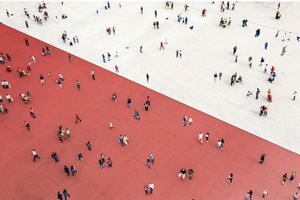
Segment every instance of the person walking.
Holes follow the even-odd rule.
[[[25,121],[24,122],[25,123],[25,127],[29,132],[30,130],[30,126],[29,122]]]
[[[63,200],[63,197],[60,191],[59,192],[58,190],[57,195],[58,200]]]
[[[149,81],[149,74],[147,72],[146,76],[147,84]]]
[[[70,171],[68,167],[65,165],[64,166],[64,171],[67,175],[68,177],[70,175]]]
[[[33,109],[34,108],[30,108],[30,115],[34,120],[36,117],[36,116]]]
[[[78,80],[76,80],[76,84],[75,82],[77,88],[78,88],[79,91],[80,89],[80,81]]]
[[[66,189],[64,189],[63,192],[64,199],[67,200],[67,197],[71,197],[70,196]]]
[[[40,158],[35,149],[32,150],[33,157],[33,161],[34,163],[37,159],[41,159]]]
[[[256,98],[257,100],[260,93],[260,89],[258,88],[257,87],[256,96]]]
[[[82,121],[78,115],[79,114],[75,114],[75,122],[76,124]]]

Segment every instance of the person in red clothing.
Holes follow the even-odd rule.
[[[272,102],[272,95],[270,94],[267,95],[267,100],[268,102]]]
[[[275,71],[275,67],[273,65],[271,69],[271,74]]]

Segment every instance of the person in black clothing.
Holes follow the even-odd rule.
[[[6,54],[7,60],[10,61],[11,61],[11,58],[9,54],[7,52]]]
[[[86,144],[87,147],[90,152],[92,150],[92,146],[90,141],[89,140]]]
[[[25,123],[25,127],[29,132],[30,130],[30,126],[29,122],[25,121],[24,122]]]
[[[130,109],[131,107],[131,101],[133,101],[129,98],[128,97],[127,104]]]
[[[75,115],[75,119],[76,117],[75,121],[76,125],[77,123],[82,121],[76,113]]]
[[[55,162],[59,162],[59,160],[56,152],[52,152],[51,154],[52,160],[53,158]]]
[[[29,46],[29,42],[27,38],[25,38],[24,41],[25,41],[25,45],[28,46]]]
[[[265,158],[266,154],[262,154],[260,158],[260,159],[259,163],[262,164],[264,163]]]
[[[69,169],[65,164],[64,169],[64,170],[68,177],[70,174],[70,173]]]
[[[58,190],[57,195],[58,200],[63,200],[63,196],[62,195]]]

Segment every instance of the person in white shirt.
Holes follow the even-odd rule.
[[[4,102],[3,101],[1,94],[0,97],[0,103]]]
[[[6,94],[6,98],[9,103],[12,103],[13,102],[13,98],[8,94]]]
[[[155,184],[151,183],[148,185],[150,190],[150,194],[153,193],[154,189],[154,185]]]
[[[191,127],[193,120],[190,116],[189,120],[189,124]]]
[[[36,60],[34,56],[31,57],[31,58],[34,64],[35,62],[36,64]]]
[[[203,134],[204,133],[200,132],[198,137],[199,143],[200,141],[202,145],[203,143]]]
[[[40,158],[37,153],[35,149],[32,150],[33,158],[33,162],[37,161],[36,160],[36,159],[40,159]]]

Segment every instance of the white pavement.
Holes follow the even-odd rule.
[[[111,10],[104,10],[105,2],[64,2],[63,6],[58,2],[47,2],[47,10],[50,16],[49,20],[41,25],[36,24],[32,18],[33,14],[41,16],[37,10],[38,2],[0,2],[0,21],[10,26],[96,64],[112,72],[116,63],[119,67],[120,75],[193,107],[297,153],[300,154],[300,97],[292,102],[292,94],[295,90],[300,93],[299,75],[300,61],[300,42],[296,42],[296,34],[300,35],[300,2],[282,2],[280,10],[283,18],[279,20],[274,19],[278,3],[272,2],[237,2],[235,11],[230,10],[220,13],[220,3],[213,4],[209,2],[199,3],[195,2],[187,3],[190,7],[188,11],[184,12],[184,2],[175,2],[173,10],[167,9],[163,2],[120,2],[123,7],[119,8],[119,2],[111,2]],[[71,47],[63,43],[61,37],[65,29],[69,38],[78,36],[80,43]],[[236,72],[243,77],[244,84],[237,84],[230,87],[230,76]],[[218,26],[221,17],[231,17],[233,25],[224,29]],[[277,76],[272,85],[267,81],[272,64],[276,67]],[[264,57],[269,65],[267,74],[263,73],[264,66],[258,67],[260,57]],[[269,113],[267,117],[260,117],[258,113],[261,105],[267,105]],[[177,16],[181,13],[189,18],[187,26],[177,22]],[[101,53],[111,52],[113,60],[107,63],[102,62]],[[28,30],[25,25],[24,7],[28,10],[31,16]],[[285,42],[281,41],[284,32],[292,31],[292,40]],[[112,26],[116,27],[116,35],[107,36],[106,28]],[[238,62],[235,64],[232,49],[234,45],[238,46]],[[270,87],[272,91],[273,103],[266,102],[267,91]],[[222,80],[214,82],[212,74],[223,72]],[[176,58],[175,53],[176,49],[181,49],[183,53],[182,59]],[[160,41],[168,41],[165,50],[159,50]],[[254,57],[252,70],[247,66],[249,56]],[[260,88],[261,92],[259,100],[254,99],[256,88]],[[152,23],[158,20],[160,24],[160,30],[154,30]],[[243,19],[248,19],[248,27],[242,29],[241,25]],[[257,28],[261,28],[261,36],[257,38],[253,37]],[[280,57],[281,50],[287,44],[287,54]],[[201,17],[202,8],[207,8],[207,17]],[[145,73],[150,74],[150,83],[146,83]],[[7,9],[14,15],[8,18],[5,11]],[[264,42],[269,42],[268,50],[264,49]],[[251,97],[246,96],[248,90],[254,93]],[[140,6],[144,7],[144,14],[140,15]],[[158,17],[154,18],[154,9],[158,10]],[[143,44],[143,54],[139,53],[139,48]],[[66,20],[61,19],[62,14],[68,15]],[[279,36],[275,38],[276,30],[280,30]],[[194,123],[206,123],[201,121],[194,119]],[[120,58],[114,57],[116,50]],[[190,25],[194,26],[193,30],[188,29]],[[95,14],[98,8],[100,14]],[[59,18],[57,22],[55,15]]]

